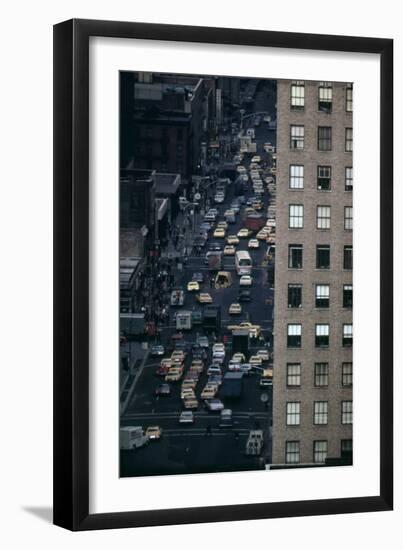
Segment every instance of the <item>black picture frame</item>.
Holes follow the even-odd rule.
[[[391,510],[393,506],[393,162],[393,39],[289,33],[225,28],[217,28],[73,19],[54,26],[54,524],[72,530],[84,530],[224,521]],[[89,225],[89,38],[93,36],[221,44],[367,53],[379,54],[381,59],[380,188],[380,240],[381,246],[380,273],[380,494],[367,497],[251,504],[93,514],[89,512]]]

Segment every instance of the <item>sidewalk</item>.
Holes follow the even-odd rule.
[[[135,387],[140,376],[143,371],[144,367],[149,355],[149,350],[144,350],[145,354],[140,363],[136,369],[132,370],[125,382],[120,394],[120,416],[123,416],[131,400]]]

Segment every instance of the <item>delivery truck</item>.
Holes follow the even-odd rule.
[[[192,328],[192,312],[190,311],[179,311],[176,315],[176,330],[180,331],[185,330],[191,330]]]
[[[123,450],[131,450],[140,448],[144,446],[149,443],[149,438],[144,432],[142,426],[128,426],[120,428],[120,448]]]
[[[121,335],[130,340],[136,337],[145,333],[145,329],[146,327],[145,322],[144,313],[120,313],[120,331]]]

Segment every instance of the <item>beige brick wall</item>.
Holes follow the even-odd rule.
[[[345,167],[352,166],[352,154],[345,152],[345,128],[352,128],[352,114],[345,111],[345,83],[333,83],[333,106],[331,114],[318,111],[318,82],[305,82],[305,107],[303,111],[291,111],[290,106],[290,91],[291,81],[278,81],[277,114],[277,210],[275,278],[274,373],[273,396],[273,464],[282,464],[285,460],[285,444],[287,440],[300,440],[300,463],[313,463],[313,440],[328,440],[328,457],[340,457],[340,440],[352,438],[352,426],[341,425],[341,401],[353,399],[351,388],[341,387],[341,362],[352,362],[352,349],[342,348],[342,324],[352,322],[352,311],[343,307],[343,284],[352,284],[352,271],[343,271],[343,246],[352,244],[352,232],[344,230],[344,206],[352,206],[352,193],[345,190]],[[302,365],[301,388],[286,389],[286,365],[290,362],[298,362]],[[315,323],[330,323],[330,344],[328,349],[314,348]],[[302,347],[298,349],[287,349],[287,323],[302,323]],[[326,244],[331,246],[331,270],[316,270],[316,244]],[[304,164],[304,190],[289,189],[289,164]],[[303,124],[305,128],[305,145],[303,150],[290,150],[290,124]],[[301,423],[299,427],[286,426],[286,401],[301,401]],[[329,362],[329,385],[325,388],[314,387],[314,362]],[[332,166],[332,184],[330,192],[317,190],[317,165]],[[332,151],[317,151],[317,126],[332,126]],[[303,269],[288,269],[288,244],[303,244]],[[330,308],[321,310],[315,308],[315,284],[330,284]],[[302,204],[304,208],[304,229],[289,229],[289,204]],[[324,426],[313,425],[313,401],[328,401],[328,424]],[[318,205],[331,206],[331,230],[317,230],[316,225],[316,209]],[[302,308],[288,309],[288,283],[299,283],[303,285],[302,296]]]

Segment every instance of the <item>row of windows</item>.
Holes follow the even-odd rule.
[[[304,227],[304,205],[300,204],[289,204],[289,220],[288,227],[291,229],[299,229]],[[318,205],[316,208],[316,228],[323,230],[331,230],[331,206],[325,205]],[[344,230],[353,230],[353,210],[352,206],[344,206]]]
[[[318,102],[318,110],[324,112],[328,113],[332,112],[333,100],[333,88],[331,83],[321,82],[318,87],[318,94],[317,98]],[[290,106],[292,110],[303,110],[305,106],[305,85],[304,81],[293,81],[290,90]],[[353,89],[352,84],[347,84],[345,99],[345,110],[348,112],[352,112],[353,108]]]
[[[327,401],[313,401],[313,425],[328,425],[329,402]],[[286,403],[286,426],[299,426],[301,421],[301,402],[297,401],[290,401]],[[353,405],[351,400],[347,401],[341,401],[341,424],[352,424],[353,420]]]
[[[303,244],[288,244],[288,267],[291,269],[303,269]],[[316,245],[316,269],[330,269],[330,245]],[[353,249],[351,245],[345,245],[343,249],[343,269],[348,270],[352,270],[353,264]]]
[[[301,348],[302,344],[302,323],[287,324],[287,347],[292,348]],[[314,334],[314,343],[315,347],[320,348],[329,347],[330,335],[330,325],[326,323],[327,324],[316,324]],[[353,325],[349,323],[342,325],[342,339],[341,343],[343,347],[352,347],[353,343]]]
[[[300,461],[300,441],[287,441],[285,449],[285,462],[289,464],[298,464]],[[313,442],[313,461],[316,463],[325,463],[328,452],[328,444],[327,440],[317,440]],[[341,440],[341,446],[340,451],[341,455],[347,454],[351,455],[352,451],[352,439]]]
[[[332,139],[332,127],[328,126],[319,126],[317,130],[317,149],[320,151],[331,151],[333,146]],[[290,126],[290,148],[296,150],[303,150],[305,145],[305,125],[294,125],[294,124]],[[352,152],[353,148],[353,128],[345,128],[345,152]]]
[[[330,284],[315,284],[315,308],[329,308],[330,304]],[[303,285],[298,283],[288,284],[288,308],[301,308],[303,304],[302,299],[302,291]],[[342,303],[344,308],[352,308],[353,302],[353,286],[350,284],[345,284],[342,288]]]
[[[286,384],[288,388],[297,388],[301,387],[301,379],[302,367],[301,363],[297,363],[287,363],[286,378]],[[329,384],[329,363],[325,362],[319,362],[314,364],[314,387],[327,387]],[[353,366],[352,362],[343,362],[341,366],[341,385],[344,387],[351,387],[353,382]]]
[[[323,191],[330,191],[332,186],[332,166],[321,166],[323,165],[317,167],[317,189]],[[294,164],[289,166],[289,189],[304,189],[304,165],[296,165]],[[353,167],[345,167],[345,177],[344,186],[346,191],[352,191],[353,187]]]

